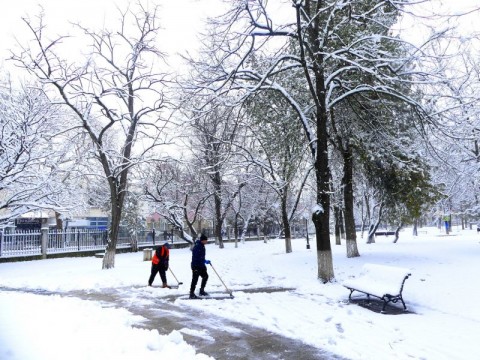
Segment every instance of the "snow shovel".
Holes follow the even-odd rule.
[[[179,282],[177,278],[169,266],[169,269],[171,273],[177,282],[177,285],[170,285],[170,287],[174,289],[178,289],[180,284],[181,286],[183,283],[184,282]]]
[[[217,272],[213,266],[211,262],[209,263],[212,268],[224,286],[227,292],[230,296],[230,298],[234,298],[234,297],[231,290],[229,290]]]

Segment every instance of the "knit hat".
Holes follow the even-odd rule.
[[[170,248],[170,243],[168,242],[166,242],[162,245],[165,246],[166,248]]]
[[[207,236],[206,235],[202,233],[200,237],[200,241],[208,240]]]

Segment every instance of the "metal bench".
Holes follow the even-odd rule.
[[[409,270],[404,268],[383,265],[369,264],[365,264],[362,268],[360,275],[355,278],[349,279],[343,283],[343,286],[350,290],[349,301],[352,301],[352,292],[357,291],[366,294],[368,299],[372,296],[383,300],[382,314],[385,312],[385,308],[388,303],[397,303],[399,300],[403,304],[404,310],[407,310],[402,294],[405,281],[411,274]]]
[[[381,230],[377,231],[375,233],[376,236],[385,235],[383,236],[395,235],[395,231]]]

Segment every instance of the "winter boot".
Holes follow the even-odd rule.
[[[189,298],[192,299],[197,299],[198,298],[194,293],[190,293]]]
[[[163,283],[162,288],[170,288],[168,289],[172,288],[166,284],[168,283]]]
[[[208,293],[203,290],[205,289],[200,289],[199,295],[200,294],[202,296],[209,296],[209,294]]]

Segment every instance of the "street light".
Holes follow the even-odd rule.
[[[310,249],[309,239],[308,226],[308,220],[309,219],[305,218],[305,222],[306,234],[306,239],[307,243],[306,245],[306,249]]]

